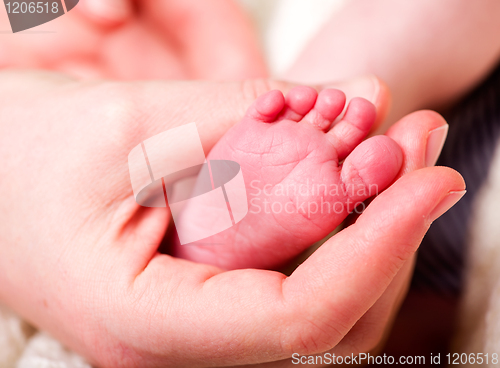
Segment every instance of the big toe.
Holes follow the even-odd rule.
[[[380,193],[392,183],[401,169],[403,160],[403,154],[401,149],[397,143],[387,136],[375,136],[363,142],[355,148],[349,156],[344,161],[341,172],[341,178],[347,194],[352,204],[351,211],[356,204]]]

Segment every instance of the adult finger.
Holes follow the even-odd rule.
[[[134,119],[130,124],[123,124],[123,128],[131,130],[129,136],[135,143],[167,129],[193,122],[196,122],[205,151],[208,152],[226,131],[243,117],[246,110],[257,97],[273,89],[281,90],[285,94],[297,84],[287,82],[263,79],[249,79],[242,82],[177,81],[161,82],[121,83],[114,84],[111,91],[125,101],[125,106],[133,106],[136,111],[131,111]],[[354,95],[364,95],[367,87],[358,80],[351,82],[347,81],[338,86]],[[370,79],[366,82],[374,87],[369,97],[371,102],[382,100],[388,97],[379,85],[379,81]],[[326,87],[318,85],[318,90]],[[379,103],[380,108],[384,107]]]
[[[436,112],[428,110],[424,110],[410,114],[403,118],[389,129],[386,134],[394,140],[402,147],[404,147],[404,159],[401,171],[400,176],[420,168],[433,166],[436,162],[440,154],[446,138],[448,130],[448,125],[444,119]]]
[[[128,20],[133,16],[134,10],[134,0],[84,0],[79,2],[75,9],[82,16],[94,23],[100,26],[116,26],[121,24]]]
[[[115,79],[123,80],[154,79],[175,79],[180,80],[189,79],[187,68],[184,64],[184,60],[175,46],[170,43],[165,41],[155,30],[150,27],[144,25],[140,19],[132,19],[125,24],[109,33],[103,40],[100,50],[100,57],[103,65],[107,70],[107,75]]]
[[[190,75],[194,78],[229,80],[262,77],[267,76],[267,72],[253,26],[248,18],[234,1],[224,0],[201,1],[195,0],[171,0],[167,1],[147,0],[141,3],[144,21],[160,31],[164,38],[176,47],[190,71]]]
[[[403,165],[396,179],[410,172],[429,166],[433,166],[439,155],[445,140],[448,126],[443,118],[438,114],[432,111],[419,111],[405,117],[393,125],[386,134],[398,143],[402,149],[403,155]],[[361,351],[369,351],[379,344],[391,326],[391,321],[394,317],[400,304],[404,298],[411,276],[414,260],[413,256],[396,276],[382,296],[368,312],[360,319],[349,333],[334,350],[337,355],[354,346],[358,346]]]
[[[445,168],[427,168],[406,175],[374,200],[356,223],[330,239],[288,278],[279,273],[259,270],[242,270],[223,272],[215,268],[175,259],[165,255],[155,255],[142,272],[130,276],[134,292],[134,311],[150,311],[147,320],[157,328],[152,332],[148,329],[149,339],[143,343],[136,341],[136,350],[152,349],[171,363],[182,362],[193,366],[209,360],[211,364],[233,364],[254,363],[289,358],[293,353],[306,354],[320,353],[336,346],[355,324],[381,296],[404,264],[414,253],[433,219],[458,200],[465,186],[461,176],[453,170]],[[217,353],[202,349],[186,352],[185,346],[214,346],[218,346]]]
[[[362,97],[374,104],[377,111],[376,119],[371,131],[373,131],[379,127],[388,114],[391,102],[391,95],[388,87],[382,80],[373,75],[367,75],[353,79],[340,81],[324,85],[325,87],[338,89],[344,92],[346,96],[346,105],[343,111],[335,121],[339,121],[344,115],[350,100],[355,97]]]

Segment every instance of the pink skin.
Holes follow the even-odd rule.
[[[427,228],[431,209],[450,190],[461,190],[464,186],[458,174],[442,168],[422,169],[401,179],[374,201],[357,223],[331,239],[285,283],[274,273],[254,270],[218,273],[211,266],[195,264],[155,253],[159,243],[150,234],[161,236],[166,219],[155,210],[134,209],[129,186],[120,186],[129,179],[119,157],[140,140],[188,120],[206,122],[200,131],[208,150],[248,105],[234,100],[270,84],[247,82],[241,90],[232,86],[172,85],[172,90],[162,82],[145,94],[143,87],[121,85],[110,93],[99,93],[100,83],[85,94],[68,93],[74,86],[54,95],[35,85],[15,96],[16,87],[27,85],[26,78],[9,83],[2,77],[5,128],[1,146],[3,154],[2,207],[0,298],[36,325],[47,330],[99,366],[208,366],[260,362],[285,358],[302,346],[309,353],[335,345],[340,337],[321,334],[325,327],[338,331],[343,337],[333,350],[337,355],[367,351],[380,342],[384,331],[401,298],[411,265],[407,255],[413,254]],[[235,24],[245,25],[240,16],[229,16],[212,2],[199,12],[191,12],[191,30],[201,37],[178,40],[190,53],[179,55],[165,39],[180,35],[177,28],[148,29],[143,26],[157,16],[159,28],[168,26],[190,5],[185,0],[160,2],[166,6],[177,5],[175,11],[152,12],[143,4],[158,4],[152,0],[134,3],[142,12],[139,20],[131,6],[109,22],[110,10],[97,14],[84,7],[91,2],[83,0],[73,13],[48,24],[57,33],[44,35],[51,47],[27,37],[2,40],[1,65],[61,69],[83,77],[148,78],[239,78],[266,73],[253,42],[245,42],[245,27],[224,32],[234,42],[221,42],[220,36],[198,21],[206,19],[222,26],[232,18]],[[331,47],[333,57],[347,57],[348,72],[339,64],[306,49],[305,73],[319,72],[324,82],[372,72],[382,75],[396,92],[415,85],[408,78],[433,87],[419,94],[431,100],[443,90],[435,87],[435,74],[429,73],[431,84],[412,68],[416,63],[399,62],[407,53],[371,52],[366,43],[349,38],[350,45],[363,47],[364,56],[338,52],[339,47]],[[424,167],[426,134],[444,122],[428,112],[418,112],[395,125],[388,133],[404,150],[403,174]],[[486,26],[482,32],[456,32],[457,27],[447,27],[462,44],[463,34],[479,36],[474,44],[497,54],[486,36],[496,35]],[[66,195],[72,206],[60,206],[59,211],[46,209],[64,201],[53,201],[53,182],[74,185]],[[86,169],[75,171],[69,155],[82,141],[87,149],[77,157]],[[358,68],[359,63],[381,56],[383,70]],[[115,217],[116,206],[101,205],[91,199],[100,194],[119,208],[133,208]],[[233,70],[234,55],[213,47],[213,40],[230,51],[237,47],[242,58]],[[463,54],[487,66],[490,59],[475,51]],[[421,12],[425,21],[429,14],[442,14],[455,25],[446,2],[444,12]],[[349,35],[359,34],[360,23],[342,15],[346,23],[357,29]],[[411,102],[422,101],[407,93],[395,93]],[[20,165],[31,152],[36,165]],[[73,137],[71,126],[90,127]],[[141,59],[130,42],[140,39]],[[185,103],[197,107],[188,111],[174,108]],[[413,66],[408,74],[393,63]],[[451,69],[452,82],[440,85],[453,87],[458,80]],[[327,59],[327,69],[310,67]],[[80,204],[81,193],[93,193]],[[285,308],[281,308],[282,296],[288,296]],[[294,366],[289,360],[274,366]],[[365,22],[369,35],[376,28]],[[216,105],[221,115],[214,116],[212,106]],[[50,122],[51,131],[43,128],[45,120]],[[394,8],[388,0],[382,10]],[[474,25],[476,17],[469,17],[467,24]],[[103,28],[87,20],[100,20]],[[29,110],[24,102],[29,91]],[[43,163],[50,158],[49,171]],[[117,30],[114,24],[127,22]],[[394,102],[401,115],[401,103]],[[76,109],[81,115],[67,115]],[[346,35],[345,30],[330,35]],[[118,135],[110,135],[108,125]],[[421,22],[406,22],[410,27]],[[479,18],[485,13],[477,8]],[[464,68],[472,73],[478,68]],[[428,41],[423,49],[430,51]],[[27,144],[30,149],[18,150]],[[380,24],[375,12],[374,22]]]
[[[394,180],[402,165],[402,153],[400,147],[388,136],[376,136],[362,142],[372,127],[376,114],[375,107],[369,102],[361,98],[353,98],[344,117],[337,124],[332,123],[342,111],[345,103],[345,96],[340,90],[326,89],[319,93],[308,87],[295,87],[284,97],[280,91],[274,90],[260,96],[248,110],[244,118],[217,143],[208,156],[208,160],[219,159],[232,160],[240,164],[247,190],[249,212],[241,222],[217,235],[190,244],[178,245],[175,250],[176,256],[203,263],[213,264],[226,269],[253,267],[262,268],[274,268],[281,265],[333,231],[358,204],[383,190]]]
[[[205,1],[191,0],[170,0],[166,1],[148,0],[137,1],[125,0],[90,0],[80,2],[74,9],[64,16],[37,27],[37,31],[45,32],[43,36],[26,34],[0,37],[0,68],[16,67],[57,70],[85,79],[107,78],[133,80],[142,79],[201,79],[234,80],[267,76],[267,71],[252,24],[234,1],[222,0]],[[0,12],[0,26],[6,30],[10,29],[7,12]]]
[[[356,77],[360,75],[374,74],[386,82],[393,95],[391,111],[383,127],[382,132],[404,115],[422,108],[441,108],[457,102],[466,93],[484,79],[498,61],[500,53],[500,21],[500,2],[495,0],[476,2],[465,0],[432,0],[410,1],[388,0],[351,0],[332,16],[304,48],[292,67],[284,76],[287,80],[305,84],[319,84]]]
[[[142,208],[134,201],[127,164],[127,155],[138,142],[189,121],[199,121],[199,132],[208,152],[236,121],[243,119],[245,109],[255,100],[254,92],[264,88],[289,90],[290,86],[276,82],[249,81],[245,83],[173,82],[81,83],[50,72],[0,72],[0,105],[3,116],[0,126],[0,191],[0,300],[36,326],[44,330],[84,356],[97,367],[206,367],[254,364],[282,360],[265,366],[292,368],[291,353],[314,354],[330,349],[332,353],[349,355],[369,351],[379,343],[404,290],[408,260],[414,253],[435,215],[435,208],[452,192],[463,190],[465,185],[459,174],[448,168],[424,168],[429,132],[445,124],[442,118],[431,112],[417,112],[396,123],[387,134],[402,148],[404,159],[399,175],[407,173],[371,202],[357,222],[331,238],[289,277],[277,272],[253,269],[225,271],[213,266],[186,261],[157,252],[170,219],[165,208]],[[213,114],[213,106],[217,106],[221,113]]]

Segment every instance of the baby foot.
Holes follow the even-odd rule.
[[[337,124],[333,123],[345,106],[345,96],[340,90],[328,89],[318,94],[314,89],[307,87],[296,87],[289,92],[285,99],[280,91],[271,91],[259,97],[249,109],[242,121],[228,131],[208,155],[208,160],[233,160],[241,166],[248,198],[248,215],[237,224],[218,234],[196,242],[175,246],[174,255],[201,263],[213,264],[226,269],[253,267],[258,268],[272,268],[281,265],[333,231],[357,205],[386,188],[394,179],[402,164],[402,152],[398,145],[387,136],[375,136],[363,142],[374,122],[376,113],[373,105],[364,99],[356,98],[351,101],[343,118]]]

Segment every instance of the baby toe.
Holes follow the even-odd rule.
[[[277,90],[272,90],[258,97],[250,107],[246,113],[245,118],[266,123],[270,123],[276,121],[277,116],[279,115],[285,105],[285,99],[281,91]]]
[[[346,99],[345,95],[342,91],[334,89],[325,89],[319,93],[314,106],[304,117],[302,121],[306,122],[314,126],[323,131],[326,131],[330,127],[332,123],[343,110]]]
[[[354,148],[363,141],[369,132],[375,121],[376,117],[376,110],[374,105],[368,101],[362,98],[353,98],[350,102],[344,117],[328,132],[327,136],[336,148],[339,160],[342,160],[349,155]]]
[[[375,136],[359,144],[345,160],[342,166],[341,173],[341,179],[346,190],[346,193],[353,207],[349,209],[352,210],[358,203],[378,194],[393,182],[401,168],[403,160],[403,154],[401,149],[397,143],[387,136]]]
[[[314,107],[318,95],[317,91],[313,88],[305,86],[298,86],[291,89],[288,93],[286,97],[285,107],[280,115],[280,119],[292,120],[297,122],[303,119],[306,114]]]

